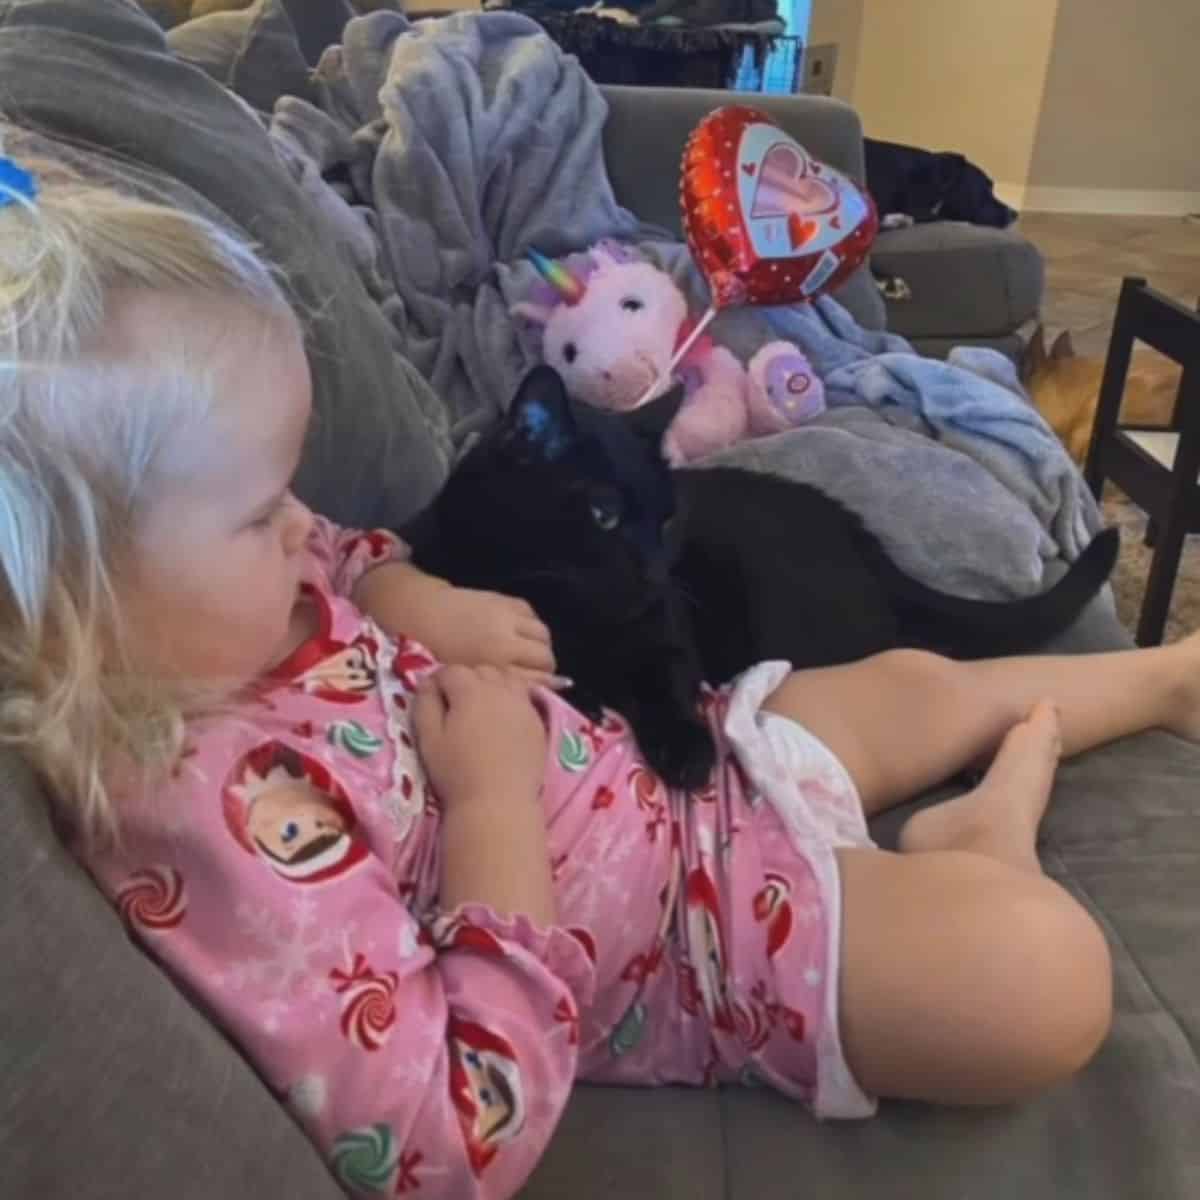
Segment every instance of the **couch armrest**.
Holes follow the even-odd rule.
[[[682,236],[679,196],[680,166],[684,144],[696,124],[710,111],[724,105],[743,103],[764,111],[814,156],[863,184],[865,177],[862,126],[857,112],[842,102],[827,97],[754,95],[699,89],[654,88],[605,85],[601,87],[610,109],[604,132],[605,161],[617,200],[643,220]],[[883,300],[864,266],[836,294],[865,328],[880,329],[886,321]]]

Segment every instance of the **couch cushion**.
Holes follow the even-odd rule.
[[[308,98],[312,96],[309,65],[303,55],[287,12],[280,0],[259,0],[245,10],[212,13],[181,24],[166,34],[167,45],[181,58],[201,68],[218,82],[228,86],[259,111],[270,112],[279,96],[286,94]]]
[[[938,221],[880,233],[872,250],[872,267],[878,272],[902,277],[912,291],[912,299],[887,302],[888,329],[909,338],[995,336],[1010,333],[1037,312],[1042,299],[1044,273],[1042,257],[1036,247],[1019,233],[957,222]]]
[[[0,77],[4,82],[4,112],[11,119],[104,147],[119,147],[126,158],[163,174],[174,201],[224,219],[249,234],[284,271],[295,303],[305,318],[316,411],[297,481],[297,492],[314,507],[342,524],[397,524],[430,499],[445,476],[450,453],[445,414],[439,399],[393,344],[392,327],[368,293],[371,279],[337,241],[318,232],[322,227],[253,112],[202,72],[170,55],[161,32],[148,16],[124,0],[0,0]]]

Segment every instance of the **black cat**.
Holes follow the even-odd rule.
[[[734,468],[667,469],[658,450],[662,436],[682,401],[678,390],[630,414],[611,415],[570,399],[554,370],[539,366],[526,377],[507,415],[468,452],[410,537],[418,565],[460,585],[524,596],[551,630],[560,670],[577,683],[568,699],[592,717],[605,705],[626,716],[650,765],[672,786],[697,787],[711,771],[715,750],[695,711],[700,681],[722,682],[764,659],[786,659],[798,668],[843,663],[898,646],[923,647],[966,659],[1031,650],[1069,624],[1109,577],[1119,545],[1115,529],[1099,534],[1061,580],[1045,593],[1013,602],[983,602],[940,593],[902,573],[858,516],[810,485]]]

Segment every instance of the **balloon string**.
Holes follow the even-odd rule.
[[[634,407],[639,407],[647,402],[666,377],[667,379],[675,368],[700,338],[709,324],[716,318],[718,310],[715,306],[710,306],[699,322],[675,352],[661,375],[655,378],[640,397]]]

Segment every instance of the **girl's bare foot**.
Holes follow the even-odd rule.
[[[969,793],[917,813],[907,822],[900,835],[900,850],[905,853],[956,849],[972,851],[1039,874],[1041,869],[1036,854],[1037,831],[1048,803],[1062,747],[1057,709],[1052,703],[1043,700],[1033,708],[1028,717],[1009,731],[981,783]]]

